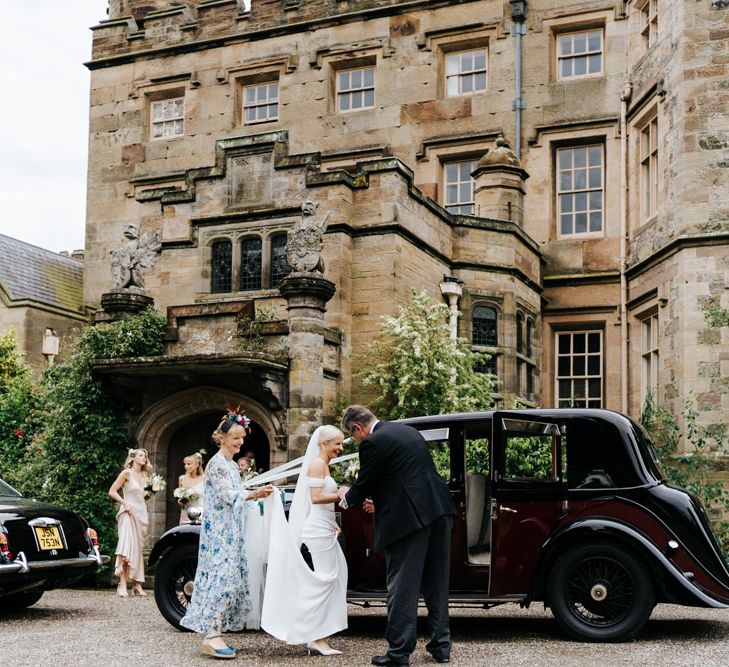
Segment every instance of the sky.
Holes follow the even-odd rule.
[[[82,64],[90,60],[92,34],[89,28],[106,17],[107,0],[5,0],[2,4],[5,23],[0,46],[0,70],[3,86],[3,101],[0,105],[0,233],[55,251],[79,249],[84,246],[88,133],[89,72]]]

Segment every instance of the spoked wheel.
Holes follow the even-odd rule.
[[[627,640],[640,630],[648,619],[655,603],[655,593],[651,578],[640,558],[629,551],[609,544],[595,544],[573,548],[562,556],[553,569],[549,587],[549,603],[558,622],[570,635],[580,640],[600,642]]]
[[[157,568],[154,587],[155,600],[162,615],[168,622],[179,630],[188,631],[178,624],[186,612],[192,596],[194,580],[198,558],[198,547],[194,545],[187,545],[173,550],[164,557]]]

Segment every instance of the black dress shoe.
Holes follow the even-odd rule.
[[[448,656],[436,656],[434,655],[432,656],[435,662],[440,663],[446,663],[450,662],[450,657]]]
[[[388,655],[384,655],[382,656],[373,656],[371,663],[374,665],[382,666],[401,665],[408,665],[410,662],[396,662],[392,660]]]

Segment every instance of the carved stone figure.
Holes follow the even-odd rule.
[[[161,250],[161,229],[151,236],[146,233],[139,237],[137,225],[130,224],[125,226],[123,234],[128,241],[118,249],[111,251],[111,269],[115,288],[144,288],[143,270],[153,266],[157,255]]]
[[[323,246],[323,237],[329,221],[329,212],[317,223],[316,214],[318,203],[309,200],[302,202],[302,215],[301,219],[288,234],[287,243],[287,258],[290,266],[295,272],[324,273],[324,263],[321,253]]]

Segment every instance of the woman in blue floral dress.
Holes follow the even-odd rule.
[[[250,423],[248,417],[230,411],[211,436],[221,450],[211,458],[206,468],[203,521],[200,537],[197,568],[192,599],[185,615],[180,622],[182,626],[205,635],[202,649],[204,654],[218,658],[235,658],[235,650],[223,641],[222,632],[244,630],[246,618],[251,607],[248,583],[248,569],[245,552],[244,525],[245,501],[269,496],[274,488],[268,485],[251,492],[242,486],[238,466],[232,459],[240,450]]]

